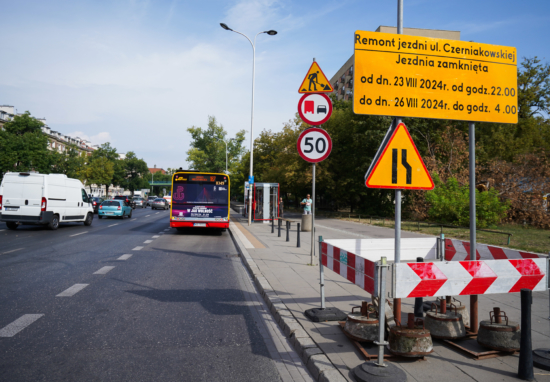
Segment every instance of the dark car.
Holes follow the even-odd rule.
[[[152,209],[169,209],[170,207],[170,206],[169,202],[165,199],[161,198],[158,198],[154,200],[152,204]]]
[[[104,199],[99,197],[91,197],[92,204],[94,209],[94,213],[98,214],[99,206],[103,203]]]
[[[145,198],[140,197],[134,197],[133,199],[133,203],[134,201],[136,207],[146,208],[147,207]]]
[[[135,202],[128,197],[129,196],[123,195],[118,195],[113,198],[115,200],[121,200],[125,201],[128,205],[132,207],[132,209],[135,209],[136,207]]]

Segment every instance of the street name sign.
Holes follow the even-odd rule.
[[[355,55],[353,84],[354,88],[353,110],[357,114],[384,115],[398,115],[402,117],[412,117],[502,123],[517,123],[517,53],[515,48],[511,47],[453,40],[365,31],[356,31],[354,37]]]
[[[310,128],[303,131],[300,135],[297,141],[297,149],[300,156],[309,163],[317,163],[326,159],[329,155],[332,149],[332,141],[329,135],[325,130],[318,128]]]
[[[311,125],[320,125],[328,121],[332,113],[332,103],[330,99],[327,95],[314,93],[316,94],[304,94],[299,101],[298,106],[298,111],[300,116],[303,121]]]
[[[365,180],[366,186],[370,188],[399,189],[430,190],[434,188],[434,183],[405,125],[406,124],[400,123],[383,142],[373,162],[365,176]]]
[[[311,66],[306,75],[299,89],[298,93],[329,93],[333,92],[333,88],[329,81],[315,60]]]

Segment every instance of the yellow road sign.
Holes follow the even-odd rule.
[[[506,123],[517,123],[517,55],[516,48],[461,41],[364,31],[355,31],[354,93],[353,106],[356,114],[395,115],[410,117],[449,119],[471,121]]]
[[[299,89],[299,93],[328,93],[333,92],[333,88],[329,81],[315,60],[311,66],[302,83]]]
[[[405,125],[401,122],[392,133],[387,140],[385,139],[379,151],[381,154],[374,159],[375,163],[369,167],[369,170],[365,176],[365,180],[366,186],[370,188],[430,190],[434,188],[434,183]]]

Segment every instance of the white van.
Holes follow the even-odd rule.
[[[93,206],[80,180],[70,178],[62,174],[42,174],[30,172],[13,173],[9,172],[4,175],[0,188],[0,221],[5,222],[9,229],[16,229],[19,224],[47,224],[51,230],[56,230],[61,222],[82,222],[88,226],[92,224],[94,212]]]

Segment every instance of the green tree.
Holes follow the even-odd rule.
[[[435,186],[434,190],[426,192],[426,198],[431,207],[428,212],[429,218],[438,222],[455,224],[463,227],[468,226],[470,217],[469,206],[469,186],[465,185],[461,186],[455,178],[449,178],[446,183],[442,182],[437,174],[433,174],[433,178]],[[477,227],[482,228],[493,226],[502,220],[510,206],[508,202],[502,202],[499,198],[498,192],[494,187],[484,192],[479,192],[476,188],[476,223]]]
[[[48,140],[41,130],[43,123],[32,117],[28,111],[21,115],[16,115],[13,120],[6,123],[3,130],[0,130],[0,181],[6,172],[11,171],[19,172],[33,170],[45,173],[50,173],[55,162],[54,154],[48,148]]]
[[[215,117],[209,116],[208,128],[204,129],[194,126],[187,129],[191,136],[190,148],[187,153],[187,161],[192,169],[208,172],[213,172],[220,173],[225,171],[226,165],[226,146],[224,142],[227,141],[227,157],[228,169],[244,152],[243,144],[245,137],[245,130],[239,131],[233,139],[227,139],[227,134],[222,125],[217,123]]]
[[[99,186],[104,185],[106,186],[107,190],[112,180],[114,172],[114,163],[105,157],[98,157],[92,159],[90,163],[86,168],[85,172],[87,180],[91,190],[91,184],[95,184]]]
[[[110,143],[106,142],[93,152],[92,156],[92,160],[103,158],[112,163],[113,171],[112,176],[110,182],[106,183],[101,183],[106,185],[106,194],[108,195],[110,185],[116,186],[127,187],[125,165],[123,161],[119,159],[119,155],[117,152],[116,148],[112,147]]]
[[[56,152],[52,152],[54,159],[54,164],[52,172],[64,174],[71,178],[80,179],[81,172],[80,169],[88,165],[89,159],[85,152],[81,152],[73,145],[67,145],[67,150],[63,153]]]
[[[144,188],[149,188],[149,184],[148,179],[150,175],[147,164],[143,159],[139,159],[134,152],[130,151],[126,155],[126,159],[123,160],[124,164],[125,177],[126,181],[126,187],[132,192]]]

